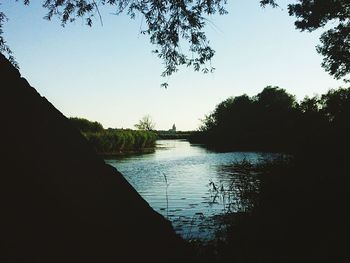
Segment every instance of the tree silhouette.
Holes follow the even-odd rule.
[[[244,95],[229,98],[218,104],[212,113],[205,117],[198,132],[193,134],[191,141],[202,143],[214,148],[226,150],[252,150],[283,151],[292,152],[310,150],[321,150],[326,147],[334,149],[343,145],[349,141],[350,127],[349,117],[350,113],[350,88],[342,88],[331,90],[321,96],[307,97],[302,101],[298,103],[293,95],[278,87],[268,86],[255,96],[251,97]]]
[[[184,65],[192,68],[196,71],[210,72],[214,69],[209,63],[215,52],[210,46],[204,31],[208,16],[218,13],[222,15],[227,13],[225,6],[228,0],[142,0],[138,1],[126,0],[102,0],[98,2],[91,0],[46,0],[41,3],[48,11],[45,18],[49,20],[55,16],[59,18],[63,26],[77,18],[83,18],[88,26],[92,26],[95,15],[102,21],[99,7],[106,5],[114,6],[116,14],[126,13],[133,19],[138,12],[143,16],[146,23],[146,28],[140,32],[149,36],[151,43],[155,45],[154,53],[163,60],[165,68],[162,73],[163,77],[169,76],[178,70],[179,66]],[[317,46],[317,50],[324,58],[322,65],[331,75],[338,79],[345,77],[350,71],[350,0],[297,0],[297,3],[288,4],[289,15],[297,17],[295,25],[298,30],[311,32],[332,22],[332,28],[324,32],[320,38],[321,44]],[[3,36],[3,24],[7,19],[5,14],[0,11],[0,52],[8,55],[9,60],[15,65],[17,65],[12,53]],[[269,6],[278,7],[278,0],[259,0],[261,7]],[[182,45],[187,43],[187,53],[185,48],[180,46],[180,41]],[[22,0],[25,5],[29,4],[30,0]],[[167,88],[167,82],[161,85]]]
[[[296,123],[299,111],[295,97],[278,87],[267,86],[261,92],[255,96],[251,97],[244,95],[229,98],[217,105],[213,112],[204,119],[200,129],[204,138],[199,138],[199,140],[206,140],[203,142],[218,149],[231,150],[267,150],[282,151],[287,149],[293,144],[291,140],[296,129]]]
[[[3,36],[3,25],[6,20],[7,22],[7,18],[6,15],[2,12],[0,10],[0,51],[2,54],[6,54],[8,55],[7,57],[12,64],[17,68],[18,68],[18,64],[15,59],[10,48],[7,44]],[[1,6],[1,2],[0,4]]]
[[[209,16],[218,13],[222,15],[227,13],[224,7],[227,1],[225,0],[209,0],[203,1],[181,0],[143,0],[139,1],[125,0],[102,0],[98,2],[87,0],[44,0],[41,5],[48,11],[44,18],[50,20],[55,16],[59,18],[63,26],[77,18],[83,18],[88,26],[92,26],[93,22],[93,18],[97,15],[102,22],[99,7],[109,5],[115,8],[115,14],[127,13],[131,18],[135,18],[136,14],[139,13],[143,16],[146,24],[146,28],[140,32],[150,37],[150,42],[157,47],[152,51],[164,61],[165,68],[162,74],[163,77],[168,76],[177,71],[178,66],[185,65],[188,67],[193,67],[196,72],[201,70],[205,73],[213,70],[209,63],[214,54],[214,50],[209,46],[209,42],[204,32],[204,28],[207,20],[205,16]],[[5,40],[2,36],[0,31],[0,52],[5,53],[14,61],[11,51],[6,44]],[[0,11],[0,30],[7,17]],[[181,39],[184,45],[187,42],[188,52],[182,51],[186,49],[180,47]],[[29,0],[22,0],[25,5],[31,4]],[[166,87],[167,83],[162,85]]]
[[[298,0],[296,4],[288,4],[289,15],[298,18],[295,22],[296,28],[302,31],[307,31],[311,32],[330,24],[332,28],[323,33],[320,38],[321,44],[316,47],[317,51],[324,57],[322,65],[328,73],[338,79],[345,77],[350,73],[350,0]],[[275,6],[278,1],[270,0],[266,0],[264,4],[271,4]]]
[[[138,124],[135,124],[135,127],[140,130],[150,131],[154,130],[155,126],[155,124],[152,120],[151,116],[149,115],[145,115],[139,122]]]

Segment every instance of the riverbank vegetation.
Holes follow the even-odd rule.
[[[341,88],[329,91],[322,96],[306,97],[302,102],[297,102],[294,96],[288,93],[283,89],[269,86],[255,96],[243,95],[229,98],[217,105],[214,111],[205,117],[199,130],[190,137],[191,143],[202,143],[212,148],[227,150],[243,150],[285,152],[298,152],[313,148],[323,148],[325,143],[329,143],[338,136],[346,137],[346,127],[348,128],[350,88]]]
[[[119,129],[104,129],[100,123],[96,122],[92,122],[88,120],[81,118],[70,118],[71,123],[80,130],[80,131],[88,141],[94,148],[98,154],[103,155],[106,157],[111,156],[134,153],[141,153],[150,152],[154,151],[155,146],[155,142],[157,138],[156,132],[143,130]]]
[[[162,130],[157,130],[156,132],[159,139],[166,140],[171,140],[176,139],[187,140],[190,138],[194,131],[178,131],[174,132]]]
[[[342,88],[331,90],[323,95],[305,99],[298,104],[294,97],[283,90],[275,87],[267,87],[255,97],[242,96],[228,99],[217,106],[213,113],[206,117],[196,139],[212,147],[226,146],[231,149],[269,150],[290,152],[289,158],[281,158],[258,165],[244,164],[245,169],[255,172],[259,178],[260,188],[258,195],[253,195],[254,208],[244,213],[227,213],[223,218],[228,227],[217,233],[217,238],[205,243],[196,241],[192,243],[196,249],[200,260],[207,262],[222,262],[227,259],[238,262],[347,262],[347,249],[344,241],[349,233],[347,209],[349,192],[348,187],[350,182],[348,161],[350,142],[350,89]],[[231,169],[237,169],[237,164],[233,164]]]
[[[253,205],[251,210],[237,213],[228,212],[219,218],[226,226],[217,231],[215,238],[206,242],[195,240],[190,242],[197,253],[200,262],[224,262],[228,260],[235,262],[331,262],[346,262],[347,254],[347,248],[344,242],[349,234],[347,208],[348,204],[347,200],[349,192],[347,188],[350,181],[348,177],[348,168],[346,164],[346,157],[341,158],[341,153],[335,153],[335,157],[331,157],[332,153],[319,153],[307,159],[297,157],[291,158],[281,158],[258,165],[250,164],[246,167],[248,171],[254,171],[260,183],[259,194],[249,195],[249,202]],[[236,169],[234,164],[231,169]]]

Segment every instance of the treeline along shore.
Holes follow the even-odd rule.
[[[181,131],[171,132],[162,130],[158,130],[156,131],[158,139],[165,140],[176,140],[174,139],[183,140],[188,140],[195,131]]]
[[[259,180],[259,193],[253,196],[254,208],[247,213],[233,214],[226,224],[230,226],[218,234],[218,238],[206,244],[199,245],[198,253],[205,262],[225,262],[228,258],[233,262],[271,262],[347,262],[349,258],[345,241],[350,234],[348,208],[350,175],[349,170],[350,126],[350,88],[332,89],[320,96],[308,97],[298,103],[294,96],[277,87],[266,87],[262,92],[252,97],[245,95],[229,98],[217,105],[213,112],[206,116],[199,130],[190,137],[191,142],[201,143],[211,148],[233,151],[237,150],[287,152],[276,159],[257,164],[250,163],[232,164],[232,174],[237,173],[237,169],[243,167],[246,174],[255,173]]]
[[[78,128],[83,135],[94,148],[99,155],[103,155],[105,157],[110,157],[135,153],[146,153],[153,152],[155,148],[155,143],[158,135],[152,131],[124,129],[111,129],[113,128],[104,129],[102,125],[98,122],[93,122],[83,118],[72,117],[70,120],[76,128]]]
[[[288,93],[283,88],[268,86],[255,96],[243,95],[229,98],[217,105],[213,112],[205,116],[198,131],[191,134],[190,139],[191,143],[201,143],[213,149],[235,151],[239,150],[283,152],[295,153],[311,149],[326,149],[337,141],[347,138],[346,131],[349,125],[349,110],[350,88],[342,88],[329,90],[326,94],[307,98],[297,103],[295,96]]]

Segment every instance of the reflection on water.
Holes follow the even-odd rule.
[[[238,169],[232,169],[232,163],[245,160],[255,163],[271,156],[263,153],[245,152],[237,152],[219,153],[209,151],[202,147],[191,145],[186,141],[178,140],[158,140],[155,153],[124,157],[113,160],[105,160],[109,164],[115,166],[154,209],[172,222],[176,232],[180,234],[185,238],[196,238],[207,239],[212,237],[213,231],[219,227],[212,218],[227,211],[238,212],[249,209],[249,198],[245,198],[246,193],[256,192],[258,185],[257,177],[253,174],[243,173]]]

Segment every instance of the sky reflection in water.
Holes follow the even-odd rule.
[[[188,141],[176,140],[158,140],[155,153],[124,157],[113,160],[106,160],[107,163],[117,168],[149,204],[155,210],[171,221],[176,231],[185,238],[191,238],[210,239],[213,235],[214,230],[221,226],[211,217],[224,213],[229,209],[233,212],[238,212],[247,208],[246,202],[240,201],[239,188],[248,184],[256,189],[259,185],[255,175],[246,176],[237,174],[230,169],[233,163],[245,160],[255,163],[272,156],[271,154],[250,152],[236,152],[220,153],[209,151],[200,146],[190,145]]]

